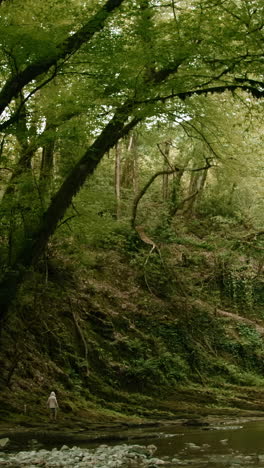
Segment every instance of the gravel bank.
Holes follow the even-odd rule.
[[[153,457],[157,447],[153,445],[146,446],[121,444],[113,447],[102,445],[95,449],[83,449],[76,447],[69,448],[66,444],[59,450],[55,448],[51,451],[43,450],[21,451],[15,454],[11,454],[0,452],[0,466],[16,468],[19,467],[30,468],[51,467],[80,468],[90,467],[97,468],[102,468],[135,467],[139,466],[151,468],[164,464],[163,460]]]

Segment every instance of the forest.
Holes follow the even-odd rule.
[[[45,396],[53,389],[59,395],[65,417],[87,417],[91,420],[123,418],[132,416],[165,418],[186,413],[261,411],[264,382],[264,209],[263,101],[264,93],[264,5],[262,0],[45,0],[0,0],[0,7],[0,223],[0,361],[1,365],[0,396],[2,420],[29,421],[45,417]],[[34,408],[34,416],[23,411],[25,404]]]

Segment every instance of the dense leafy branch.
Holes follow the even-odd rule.
[[[37,86],[29,93],[27,95],[21,102],[17,109],[9,119],[0,124],[0,131],[2,132],[7,128],[19,121],[20,116],[23,108],[26,103],[33,95],[47,84],[52,81],[57,74],[57,67],[55,66],[53,71],[51,75]]]
[[[263,86],[263,90],[259,87],[255,87],[250,85],[244,84],[246,85],[238,84],[228,84],[224,85],[218,86],[194,89],[189,91],[181,92],[173,92],[169,94],[164,96],[158,95],[152,98],[148,98],[144,100],[138,100],[138,104],[146,103],[165,102],[171,99],[178,98],[184,101],[185,100],[190,97],[197,95],[219,94],[226,92],[224,91],[229,91],[234,92],[238,90],[241,90],[251,94],[255,98],[259,99],[264,97],[264,83]],[[244,82],[249,82],[246,78]],[[238,80],[244,80],[242,78]]]
[[[81,46],[89,41],[94,35],[96,33],[103,29],[105,22],[111,13],[121,5],[124,0],[107,0],[103,7],[79,30],[56,46],[55,51],[50,55],[45,54],[29,65],[23,70],[12,76],[7,80],[0,93],[0,114],[2,114],[5,109],[12,100],[24,87],[42,74],[48,71],[52,66],[56,66],[60,60],[64,59],[78,50]]]

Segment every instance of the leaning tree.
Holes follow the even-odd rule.
[[[1,184],[2,252],[9,251],[9,256],[5,253],[2,267],[0,290],[0,313],[2,319],[14,299],[26,272],[36,264],[76,194],[107,152],[114,146],[141,121],[164,112],[167,104],[174,106],[180,118],[185,112],[185,103],[211,93],[229,92],[230,100],[243,91],[258,99],[263,97],[263,58],[262,54],[264,18],[262,0],[198,0],[170,2],[163,0],[116,0],[81,2],[63,0],[53,10],[51,1],[45,3],[20,0],[6,1],[1,2],[1,77],[4,84],[0,93],[1,130],[2,134],[1,159],[2,169],[8,171]],[[63,130],[72,118],[76,125],[87,126],[87,136],[72,157],[70,164],[53,186],[46,183],[45,176],[52,177],[50,168],[55,145],[62,146]]]

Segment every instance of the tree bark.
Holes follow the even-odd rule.
[[[121,169],[121,164],[120,151],[120,147],[118,143],[115,146],[115,188],[116,208],[116,218],[119,219],[120,217],[120,209],[121,193],[120,189]]]
[[[186,169],[182,168],[177,173],[173,174],[172,187],[170,203],[169,214],[169,220],[168,218],[169,223],[171,222],[173,217],[176,213],[178,208],[181,188],[181,180],[185,170]]]
[[[169,142],[165,142],[164,153],[164,158],[163,169],[164,171],[162,183],[162,194],[163,200],[165,203],[168,199],[169,195],[169,175],[168,170],[172,169],[171,168],[171,164],[170,166],[169,160],[170,146]]]
[[[41,166],[40,171],[40,186],[42,195],[45,197],[45,192],[49,192],[50,190],[52,175],[53,163],[53,159],[55,144],[55,138],[46,143],[42,150]]]
[[[42,199],[45,209],[48,205],[48,200],[49,202],[52,186],[52,181],[54,162],[54,155],[55,143],[56,139],[55,128],[53,134],[50,134],[45,143],[43,144],[42,149],[41,165],[40,167],[39,182],[40,192]],[[45,128],[43,134],[48,133],[49,129],[52,128],[52,123],[47,120]]]
[[[121,182],[123,187],[133,190],[134,194],[138,193],[137,192],[138,181],[138,177],[137,156],[138,158],[137,149],[137,138],[135,132],[130,135],[129,141],[126,158],[123,165],[122,176],[122,180]]]
[[[208,169],[204,169],[201,173],[196,172],[192,172],[188,191],[188,195],[189,199],[184,210],[184,214],[189,214],[187,215],[193,216],[198,195],[201,194],[202,191],[205,185]],[[191,195],[194,194],[194,196]]]

